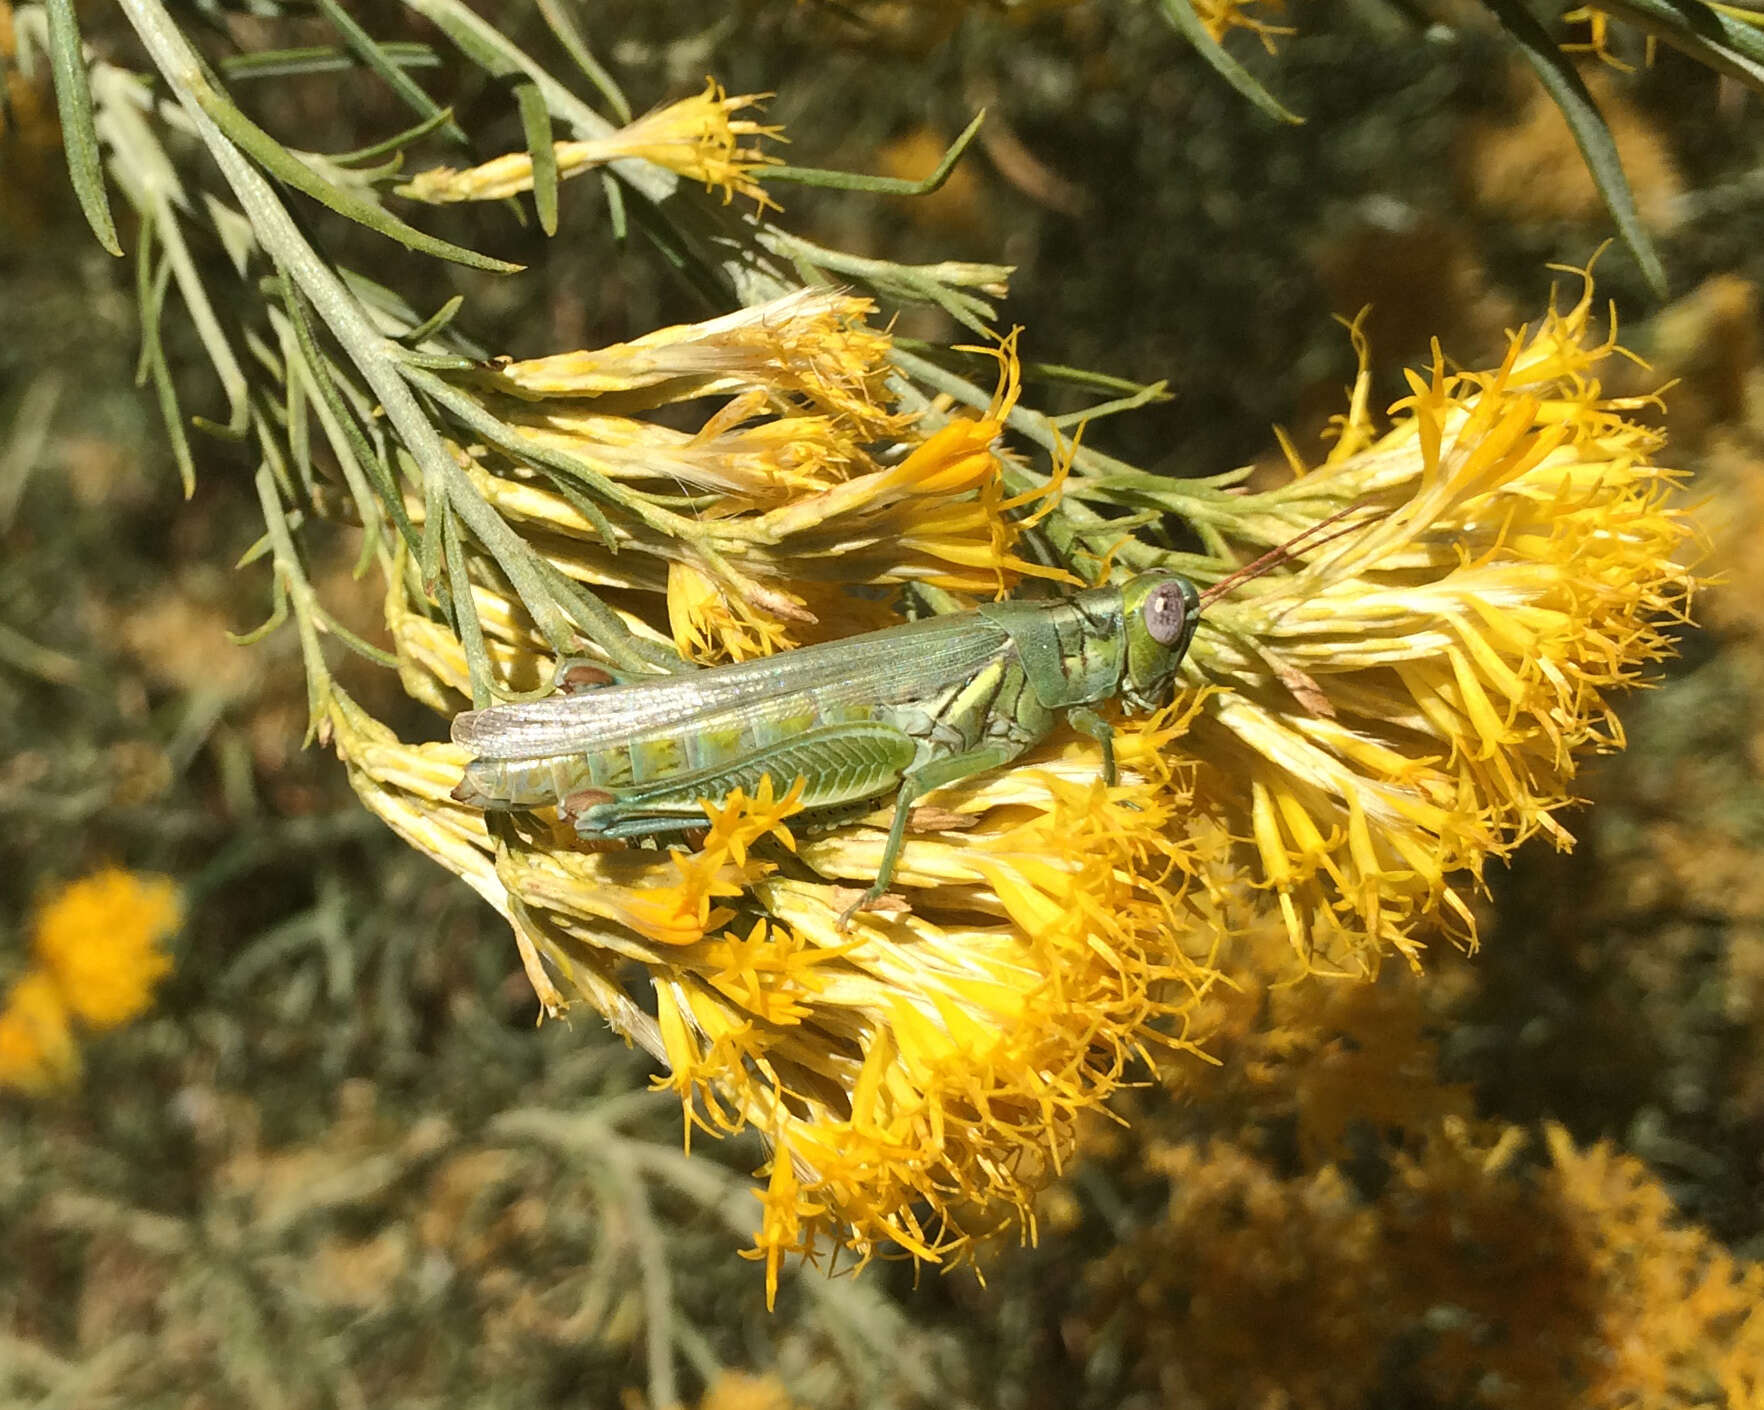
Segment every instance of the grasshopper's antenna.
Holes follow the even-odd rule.
[[[1285,562],[1295,559],[1299,553],[1321,547],[1382,517],[1388,511],[1372,510],[1367,518],[1344,524],[1339,521],[1368,507],[1360,504],[1351,504],[1306,528],[1199,593],[1199,604],[1203,609],[1240,584],[1260,576]]]

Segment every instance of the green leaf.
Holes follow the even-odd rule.
[[[463,306],[465,296],[456,294],[448,300],[430,316],[415,327],[400,335],[399,341],[409,347],[414,348],[438,334],[452,321]]]
[[[626,243],[628,233],[628,226],[623,193],[623,188],[614,173],[602,171],[601,176],[603,191],[607,201],[608,217],[614,242],[622,246]]]
[[[1642,225],[1612,135],[1571,59],[1564,55],[1537,18],[1518,0],[1483,0],[1521,50],[1547,92],[1563,114],[1621,236],[1656,295],[1664,297],[1668,291],[1664,269]]]
[[[332,72],[357,67],[357,58],[338,46],[320,45],[229,55],[217,60],[217,67],[228,80],[247,80]],[[381,54],[401,69],[440,67],[441,59],[429,45],[412,42],[392,42],[379,45]]]
[[[85,218],[102,248],[118,258],[123,254],[109,206],[84,56],[73,0],[45,0],[52,74],[70,179]]]
[[[941,188],[968,146],[977,134],[986,116],[983,108],[949,147],[932,173],[919,181],[829,170],[778,165],[757,169],[753,174],[756,180],[764,182],[781,181],[816,187],[864,191],[870,193],[914,196],[928,194]]]
[[[1693,0],[1614,0],[1600,8],[1645,30],[1707,66],[1734,77],[1755,89],[1764,92],[1764,35],[1752,24]]]
[[[1160,0],[1164,12],[1174,25],[1218,74],[1266,115],[1282,123],[1299,124],[1305,120],[1283,106],[1213,38],[1187,0]]]
[[[425,120],[442,118],[441,129],[449,140],[463,146],[469,144],[466,135],[427,94],[394,60],[384,47],[364,30],[336,0],[313,0],[317,7],[353,54],[377,74],[407,106]]]
[[[632,120],[633,112],[621,89],[595,57],[575,24],[555,0],[538,0],[538,8],[554,35],[605,100],[621,124],[627,124]]]
[[[523,79],[514,85],[517,106],[532,166],[534,198],[540,225],[547,237],[555,236],[558,226],[558,189],[559,177],[549,112],[539,86],[530,79]]]
[[[151,379],[156,401],[164,423],[185,500],[192,498],[195,490],[195,469],[182,414],[160,338],[160,321],[171,277],[170,254],[154,259],[154,222],[150,214],[142,219],[140,247],[136,259],[136,287],[142,342],[136,373],[137,386]]]
[[[474,708],[481,709],[491,704],[492,669],[481,622],[478,616],[458,527],[450,509],[444,515],[444,556],[446,561],[450,599],[454,607],[454,625],[466,658]]]
[[[420,231],[357,194],[325,180],[252,121],[221,92],[201,80],[190,81],[191,96],[228,139],[268,173],[317,200],[343,216],[392,239],[412,250],[495,273],[518,273],[523,266],[487,256]]]
[[[329,159],[338,166],[353,166],[370,162],[392,154],[401,154],[404,147],[418,140],[451,120],[452,109],[443,109],[434,116],[399,132],[377,143],[344,153],[332,155]]]
[[[368,441],[335,381],[329,362],[319,347],[302,299],[298,294],[292,280],[283,279],[280,286],[301,359],[328,415],[323,418],[328,436],[333,437],[333,449],[352,484],[351,461],[373,481],[373,487],[405,542],[415,549],[420,545],[417,532],[409,517],[402,494],[389,465]],[[364,526],[372,522],[365,502],[362,507]],[[335,438],[340,438],[346,444],[338,445]]]
[[[349,649],[365,659],[386,669],[397,670],[401,663],[396,655],[372,644],[349,629],[319,603],[315,601],[313,605],[313,613],[321,629],[327,634],[335,637]]]

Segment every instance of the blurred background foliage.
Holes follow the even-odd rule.
[[[1747,1405],[1764,1395],[1758,1269],[1764,1163],[1764,739],[1763,491],[1757,283],[1764,274],[1764,112],[1740,82],[1617,26],[1583,66],[1670,284],[1663,301],[1622,247],[1599,264],[1646,391],[1670,378],[1671,461],[1695,472],[1717,585],[1667,682],[1628,706],[1629,750],[1592,774],[1572,856],[1531,849],[1493,882],[1484,951],[1365,986],[1215,995],[1216,1070],[1194,1067],[1134,1093],[1047,1197],[1038,1248],[995,1250],[981,1282],[878,1265],[856,1280],[795,1276],[768,1317],[749,1262],[751,1145],[680,1156],[678,1103],[591,1016],[543,1026],[501,920],[361,811],[328,753],[302,749],[306,687],[289,633],[244,651],[224,643],[259,614],[230,565],[261,533],[248,449],[198,435],[199,479],[186,503],[150,397],[134,386],[137,329],[127,271],[93,244],[68,187],[51,94],[8,73],[0,171],[0,981],[27,977],[47,906],[104,866],[180,882],[186,919],[147,1011],[118,1032],[78,1031],[79,1078],[47,1094],[0,1093],[0,1404],[981,1406]],[[580,18],[639,110],[719,81],[731,92],[768,92],[792,164],[921,176],[981,107],[981,137],[942,191],[913,199],[774,186],[786,228],[831,247],[908,262],[958,258],[1017,266],[1000,321],[1025,325],[1024,357],[1168,384],[1169,400],[1093,428],[1091,443],[1176,475],[1274,459],[1273,422],[1310,449],[1354,368],[1337,316],[1366,307],[1380,393],[1437,337],[1468,366],[1499,356],[1503,330],[1541,306],[1554,260],[1582,263],[1613,233],[1610,213],[1564,121],[1488,13],[1472,5],[1293,5],[1272,54],[1241,32],[1228,47],[1305,124],[1277,125],[1217,76],[1152,3],[975,5],[608,0]],[[519,280],[438,265],[331,220],[326,247],[395,289],[469,295],[474,331],[519,356],[608,342],[707,312],[659,260],[610,236],[598,183],[566,182],[556,239],[492,206],[429,211],[426,229],[530,265]],[[409,121],[378,80],[360,70],[239,86],[264,125],[314,151],[362,147]],[[492,152],[522,145],[505,93],[449,62],[419,77]],[[203,2],[178,11],[222,50],[298,42],[322,31]],[[373,634],[379,610],[338,536],[322,588],[347,625]],[[412,738],[436,728],[379,673],[342,664],[346,688]],[[166,324],[184,407],[215,414],[219,392],[188,335]],[[88,44],[127,65],[140,57],[108,4],[78,7]],[[394,5],[360,6],[375,34],[433,40]],[[908,310],[897,333],[945,341],[961,331],[939,312]],[[538,20],[507,4],[497,22],[543,46]]]

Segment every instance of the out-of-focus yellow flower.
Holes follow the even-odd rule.
[[[1256,35],[1269,53],[1275,52],[1275,39],[1297,33],[1293,27],[1273,23],[1261,16],[1258,11],[1270,11],[1277,14],[1284,13],[1284,0],[1186,0],[1210,35],[1216,40],[1222,40],[1226,34],[1235,29],[1244,29]]]
[[[1514,335],[1503,365],[1490,372],[1447,373],[1442,355],[1396,407],[1393,429],[1376,436],[1365,410],[1365,373],[1332,455],[1283,489],[1244,499],[1226,532],[1266,544],[1347,505],[1368,507],[1367,525],[1310,554],[1296,570],[1250,582],[1209,609],[1185,666],[1185,680],[1211,687],[1194,725],[1193,744],[1206,766],[1199,788],[1249,840],[1299,953],[1318,966],[1370,970],[1386,947],[1415,956],[1423,923],[1475,938],[1466,892],[1488,858],[1541,831],[1564,846],[1571,839],[1553,815],[1569,804],[1578,751],[1620,745],[1622,730],[1606,698],[1671,651],[1670,623],[1683,617],[1693,579],[1674,559],[1690,530],[1669,495],[1676,476],[1651,461],[1661,436],[1623,416],[1640,403],[1605,399],[1591,373],[1615,345],[1587,345],[1591,285],[1568,313],[1551,312],[1534,332]]]
[[[705,92],[663,107],[601,139],[558,141],[553,144],[559,178],[566,178],[620,160],[646,160],[723,193],[725,204],[737,194],[753,199],[759,209],[778,208],[754,178],[755,171],[778,160],[753,147],[740,146],[743,137],[778,137],[782,129],[733,116],[768,96],[755,94],[728,97],[714,80],[708,80]],[[434,168],[420,173],[396,191],[401,196],[431,203],[495,200],[533,189],[532,156],[523,150],[468,169]]]
[[[179,887],[169,878],[108,868],[63,887],[41,906],[34,920],[34,946],[38,960],[60,989],[66,1008],[88,1026],[101,1030],[120,1026],[147,1009],[155,987],[171,967],[171,960],[159,946],[181,925],[183,910]]]
[[[71,1029],[70,1015],[54,978],[41,970],[31,970],[12,985],[0,1010],[0,1089],[12,1089],[36,1096],[69,1084],[79,1072],[80,1060]]]

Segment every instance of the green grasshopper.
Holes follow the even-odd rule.
[[[453,720],[452,740],[474,752],[453,798],[488,811],[556,806],[585,839],[633,839],[685,834],[705,826],[704,800],[720,800],[738,788],[751,794],[768,775],[777,785],[800,779],[804,810],[823,813],[894,792],[896,806],[875,882],[852,909],[865,909],[887,892],[899,861],[912,804],[932,790],[1007,764],[1046,737],[1060,719],[1100,743],[1102,778],[1116,781],[1111,725],[1094,707],[1111,698],[1142,714],[1167,704],[1203,608],[1231,587],[1293,556],[1300,540],[1316,536],[1337,514],[1204,591],[1174,572],[1154,571],[1053,601],[1010,600],[700,672],[618,684],[597,667],[576,667],[577,680],[599,688],[462,713]]]

